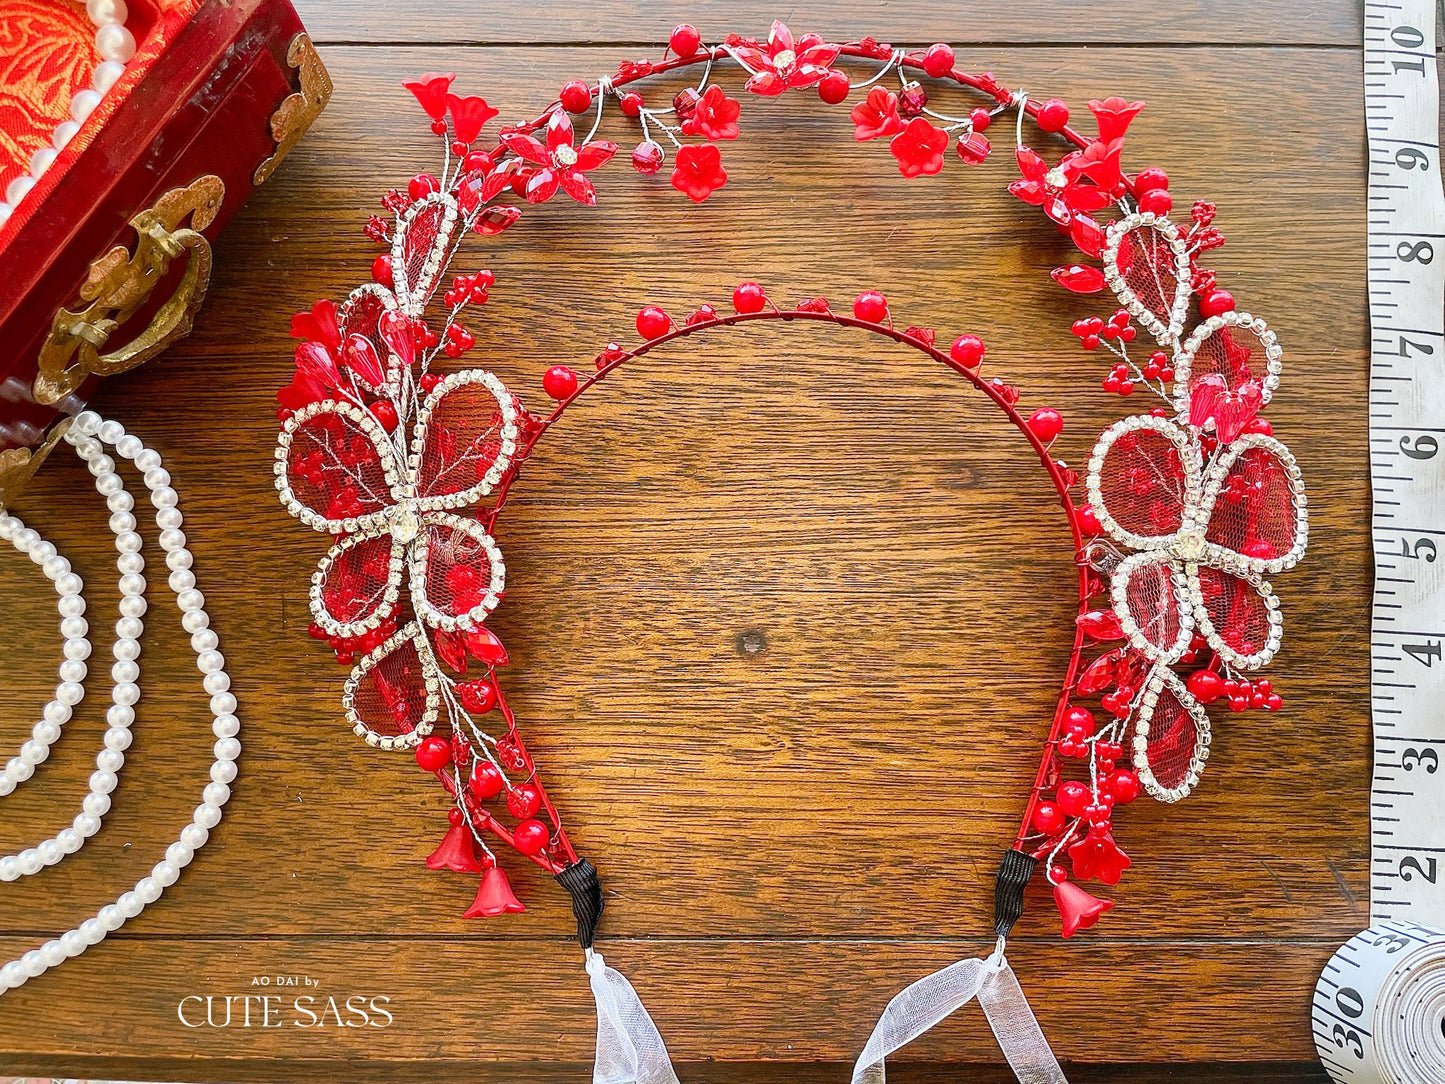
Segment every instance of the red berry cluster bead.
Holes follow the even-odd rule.
[[[1283,698],[1273,691],[1272,682],[1268,679],[1249,680],[1225,678],[1214,671],[1205,669],[1195,672],[1186,680],[1186,686],[1200,703],[1209,704],[1222,700],[1226,701],[1231,711],[1240,712],[1253,708],[1276,711],[1283,707]]]
[[[460,324],[452,323],[447,327],[446,332],[447,341],[443,349],[445,354],[450,358],[458,358],[475,344],[475,336]]]
[[[484,270],[472,275],[459,275],[454,277],[452,288],[444,294],[444,302],[453,309],[465,304],[482,304],[487,300],[490,287],[494,284],[494,277],[490,271]]]
[[[1088,739],[1095,733],[1095,716],[1088,709],[1076,706],[1069,708],[1065,716],[1063,734],[1058,743],[1059,752],[1066,757],[1082,758],[1088,755],[1089,749]]]
[[[1103,339],[1109,341],[1117,340],[1126,343],[1134,341],[1137,332],[1131,323],[1132,317],[1128,309],[1120,308],[1110,315],[1108,321],[1100,330],[1100,334]]]
[[[396,632],[398,625],[397,618],[393,616],[386,619],[376,628],[354,637],[345,637],[328,634],[320,625],[313,622],[308,629],[308,633],[312,638],[325,641],[337,655],[338,662],[347,666],[353,665],[356,655],[365,655],[378,648],[391,636]]]
[[[1100,345],[1103,331],[1105,325],[1103,319],[1098,317],[1088,317],[1074,321],[1071,327],[1071,332],[1081,340],[1081,345],[1085,350],[1092,351],[1097,350]]]
[[[1114,365],[1102,382],[1102,386],[1105,391],[1113,392],[1123,396],[1129,396],[1134,390],[1135,386],[1132,380],[1129,366],[1125,362]]]
[[[1166,383],[1174,381],[1174,370],[1165,351],[1153,351],[1142,369],[1143,375],[1148,379],[1157,379]]]

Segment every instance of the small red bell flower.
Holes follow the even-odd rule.
[[[1069,880],[1062,880],[1054,885],[1055,902],[1062,916],[1062,934],[1065,938],[1072,937],[1078,930],[1092,927],[1102,915],[1112,908],[1114,902],[1095,897]]]
[[[682,124],[682,131],[689,136],[701,136],[711,141],[737,139],[739,134],[738,119],[740,115],[740,102],[727,96],[718,85],[709,86],[697,103],[693,112]]]
[[[428,116],[434,121],[444,120],[447,110],[447,97],[450,86],[455,78],[454,73],[426,73],[414,79],[403,81],[402,86],[411,91]]]
[[[855,127],[855,141],[867,141],[879,137],[896,135],[903,130],[903,121],[899,113],[899,104],[897,95],[883,87],[873,87],[866,98],[853,107],[849,116]]]
[[[1077,878],[1086,880],[1096,878],[1105,884],[1113,885],[1118,883],[1124,870],[1130,868],[1131,860],[1115,843],[1111,832],[1092,827],[1086,837],[1070,847],[1069,852],[1074,874]]]
[[[474,842],[470,828],[458,816],[435,851],[426,860],[427,869],[477,873],[482,871],[482,866],[476,856]]]
[[[463,915],[468,918],[489,917],[507,913],[522,913],[527,909],[515,896],[505,875],[498,867],[492,866],[483,874],[477,895],[473,903]]]

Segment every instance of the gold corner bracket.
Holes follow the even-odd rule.
[[[253,183],[258,186],[269,179],[281,162],[309,128],[328,102],[333,91],[333,83],[307,33],[299,33],[290,43],[287,54],[287,63],[298,71],[299,89],[285,98],[270,118],[271,134],[277,145],[274,153],[258,165],[253,176]]]
[[[72,419],[67,416],[55,424],[40,445],[34,449],[24,448],[13,448],[0,452],[0,511],[6,509],[22,491],[54,448],[70,427]]]
[[[35,400],[51,406],[75,391],[91,375],[112,376],[137,367],[189,332],[209,285],[212,263],[211,246],[200,232],[215,220],[225,195],[225,186],[218,176],[204,175],[185,187],[168,190],[154,205],[130,219],[138,237],[134,254],[119,244],[93,262],[80,291],[81,309],[59,309],[39,355],[38,371],[33,387]],[[138,313],[176,258],[186,256],[186,270],[172,295],[158,308],[146,329],[130,342],[103,353],[112,333]],[[180,225],[189,217],[190,227]]]

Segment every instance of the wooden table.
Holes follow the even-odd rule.
[[[303,11],[337,87],[315,130],[226,232],[209,301],[192,338],[106,390],[99,403],[161,449],[180,489],[199,572],[243,704],[245,755],[226,820],[173,892],[101,947],[0,1000],[0,1066],[18,1072],[188,1080],[584,1080],[595,1022],[564,893],[532,866],[503,856],[527,914],[467,922],[473,880],[420,864],[445,827],[443,796],[406,757],[369,751],[338,719],[343,669],[307,637],[306,586],[323,540],[284,515],[270,484],[274,391],[289,368],[288,315],[363,280],[375,250],[360,231],[382,192],[432,163],[433,140],[399,79],[441,68],[515,118],[536,113],[566,78],[612,73],[619,58],[656,54],[674,22],[763,35],[774,15],[831,38],[958,43],[961,65],[1075,104],[1116,92],[1146,99],[1126,161],[1168,168],[1177,200],[1214,199],[1230,244],[1216,256],[1222,283],[1274,326],[1286,348],[1285,382],[1268,415],[1305,467],[1314,525],[1307,562],[1275,580],[1286,616],[1286,644],[1273,673],[1287,710],[1218,717],[1214,756],[1198,794],[1175,808],[1143,800],[1119,815],[1118,838],[1136,860],[1099,927],[1063,943],[1047,891],[1035,884],[1010,951],[1046,1032],[1081,1080],[1162,1078],[1178,1063],[1201,1063],[1191,1079],[1315,1080],[1307,995],[1332,948],[1367,923],[1367,519],[1363,161],[1358,10],[1288,1],[948,4],[591,1],[482,6],[455,0],[308,0]],[[600,948],[637,983],[687,1081],[839,1081],[890,994],[925,972],[988,947],[993,872],[1027,791],[1070,635],[1072,558],[1051,491],[1018,443],[957,379],[888,344],[835,328],[766,326],[707,336],[655,354],[581,405],[532,463],[500,530],[510,592],[492,624],[511,650],[507,690],[577,844],[601,869],[609,903]],[[1026,404],[1065,408],[1061,455],[1081,467],[1095,433],[1133,406],[1099,391],[1104,361],[1079,351],[1067,325],[1104,303],[1063,293],[1047,276],[1071,249],[1009,196],[1011,130],[995,128],[990,162],[905,183],[882,144],[854,145],[845,112],[805,95],[744,102],[744,138],[725,147],[730,184],[698,208],[619,162],[597,174],[598,207],[539,206],[503,241],[474,243],[462,266],[496,273],[473,355],[534,403],[548,364],[584,365],[650,301],[681,315],[755,277],[781,300],[885,289],[898,321],[986,335],[989,372],[1024,387]],[[75,859],[0,891],[0,954],[17,955],[142,876],[192,807],[211,741],[192,661],[160,584],[145,639],[144,694],[131,760],[106,827]],[[103,515],[77,462],[60,454],[19,510],[60,543],[86,577],[103,653],[115,591]],[[12,642],[4,665],[5,745],[17,745],[54,680],[54,610],[37,572],[13,556],[0,563]],[[181,997],[267,994],[390,997],[390,1028],[182,1027]],[[0,842],[10,850],[58,828],[82,793],[102,722],[98,694],[68,728],[38,786],[5,801]],[[893,1079],[1001,1079],[983,1016],[970,1007],[909,1048]],[[265,987],[278,976],[306,976],[313,989]]]

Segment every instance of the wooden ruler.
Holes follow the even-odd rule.
[[[1369,166],[1367,193],[1368,281],[1371,336],[1369,406],[1375,581],[1371,629],[1371,680],[1374,759],[1371,793],[1371,927],[1335,953],[1316,988],[1312,1015],[1317,1049],[1332,1078],[1350,1084],[1445,1082],[1445,939],[1435,934],[1445,927],[1445,193],[1442,189],[1434,3],[1430,0],[1364,2],[1364,96]]]

